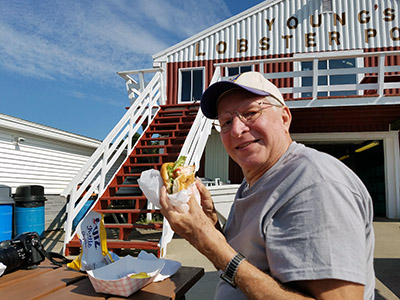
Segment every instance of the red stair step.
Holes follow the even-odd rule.
[[[107,240],[107,249],[116,253],[120,252],[122,248],[123,249],[134,249],[153,250],[157,250],[157,256],[160,257],[158,242],[148,241],[133,241],[113,240]],[[79,240],[71,240],[68,244],[66,248],[66,256],[73,255],[78,255],[80,251],[80,244]]]
[[[159,210],[153,209],[96,209],[94,210],[100,213],[106,214],[110,214],[125,213],[132,214],[151,213],[159,213]]]
[[[125,201],[134,200],[142,201],[146,200],[146,198],[145,196],[102,196],[100,200],[111,201],[122,201],[127,200]]]
[[[107,228],[135,228],[154,229],[161,229],[163,224],[159,223],[139,224],[124,223],[112,224],[108,223],[104,225]]]

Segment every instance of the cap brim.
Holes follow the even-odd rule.
[[[208,118],[212,119],[216,119],[218,114],[217,111],[217,104],[218,100],[222,95],[230,90],[240,88],[250,92],[256,95],[262,96],[266,96],[270,95],[270,93],[238,84],[234,82],[226,81],[221,81],[215,83],[206,89],[206,90],[202,95],[200,103],[201,109],[204,115]]]

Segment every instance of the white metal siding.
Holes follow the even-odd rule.
[[[211,186],[207,187],[211,195],[214,202],[215,208],[219,216],[221,222],[222,220],[223,225],[225,224],[227,219],[237,191],[240,186],[239,184],[228,184],[230,185]]]
[[[229,158],[223,146],[218,133],[214,129],[208,139],[205,151],[205,177],[213,179],[216,178],[220,178],[220,181],[227,182],[229,176],[228,172],[229,168]]]
[[[14,193],[19,185],[41,185],[45,187],[45,194],[60,194],[78,172],[83,165],[94,151],[96,148],[86,148],[41,138],[37,136],[2,130],[0,133],[0,183],[12,187]],[[23,136],[25,140],[17,145],[14,142],[14,137]]]
[[[400,33],[399,0],[364,1],[344,0],[333,0],[333,12],[322,12],[322,5],[320,0],[287,0],[273,3],[266,1],[264,6],[259,7],[250,14],[241,14],[221,23],[176,46],[166,50],[154,59],[167,56],[167,62],[175,62],[222,59],[232,59],[244,57],[254,57],[294,53],[305,53],[314,52],[400,46]],[[335,41],[334,37],[338,37],[339,45]],[[282,38],[285,36],[293,36],[290,38]]]

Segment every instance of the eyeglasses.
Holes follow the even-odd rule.
[[[282,107],[282,105],[278,105],[265,102],[257,102],[257,105],[254,106],[241,113],[236,111],[232,113],[228,112],[223,113],[217,116],[217,120],[214,121],[213,124],[215,128],[218,132],[225,133],[231,130],[232,126],[233,119],[236,114],[240,120],[240,121],[247,125],[252,123],[259,118],[264,110],[270,107]],[[257,107],[262,105],[268,105],[261,108]]]

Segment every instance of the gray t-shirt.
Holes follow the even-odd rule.
[[[326,154],[293,142],[287,151],[274,166],[270,169],[251,187],[244,181],[238,191],[225,228],[225,236],[232,247],[247,257],[250,262],[261,270],[283,283],[300,280],[327,279],[339,279],[359,283],[365,285],[364,299],[374,299],[375,278],[373,267],[374,236],[372,224],[373,214],[372,201],[367,190],[359,178],[340,161]],[[220,279],[214,299],[247,299],[239,289],[235,289]]]

